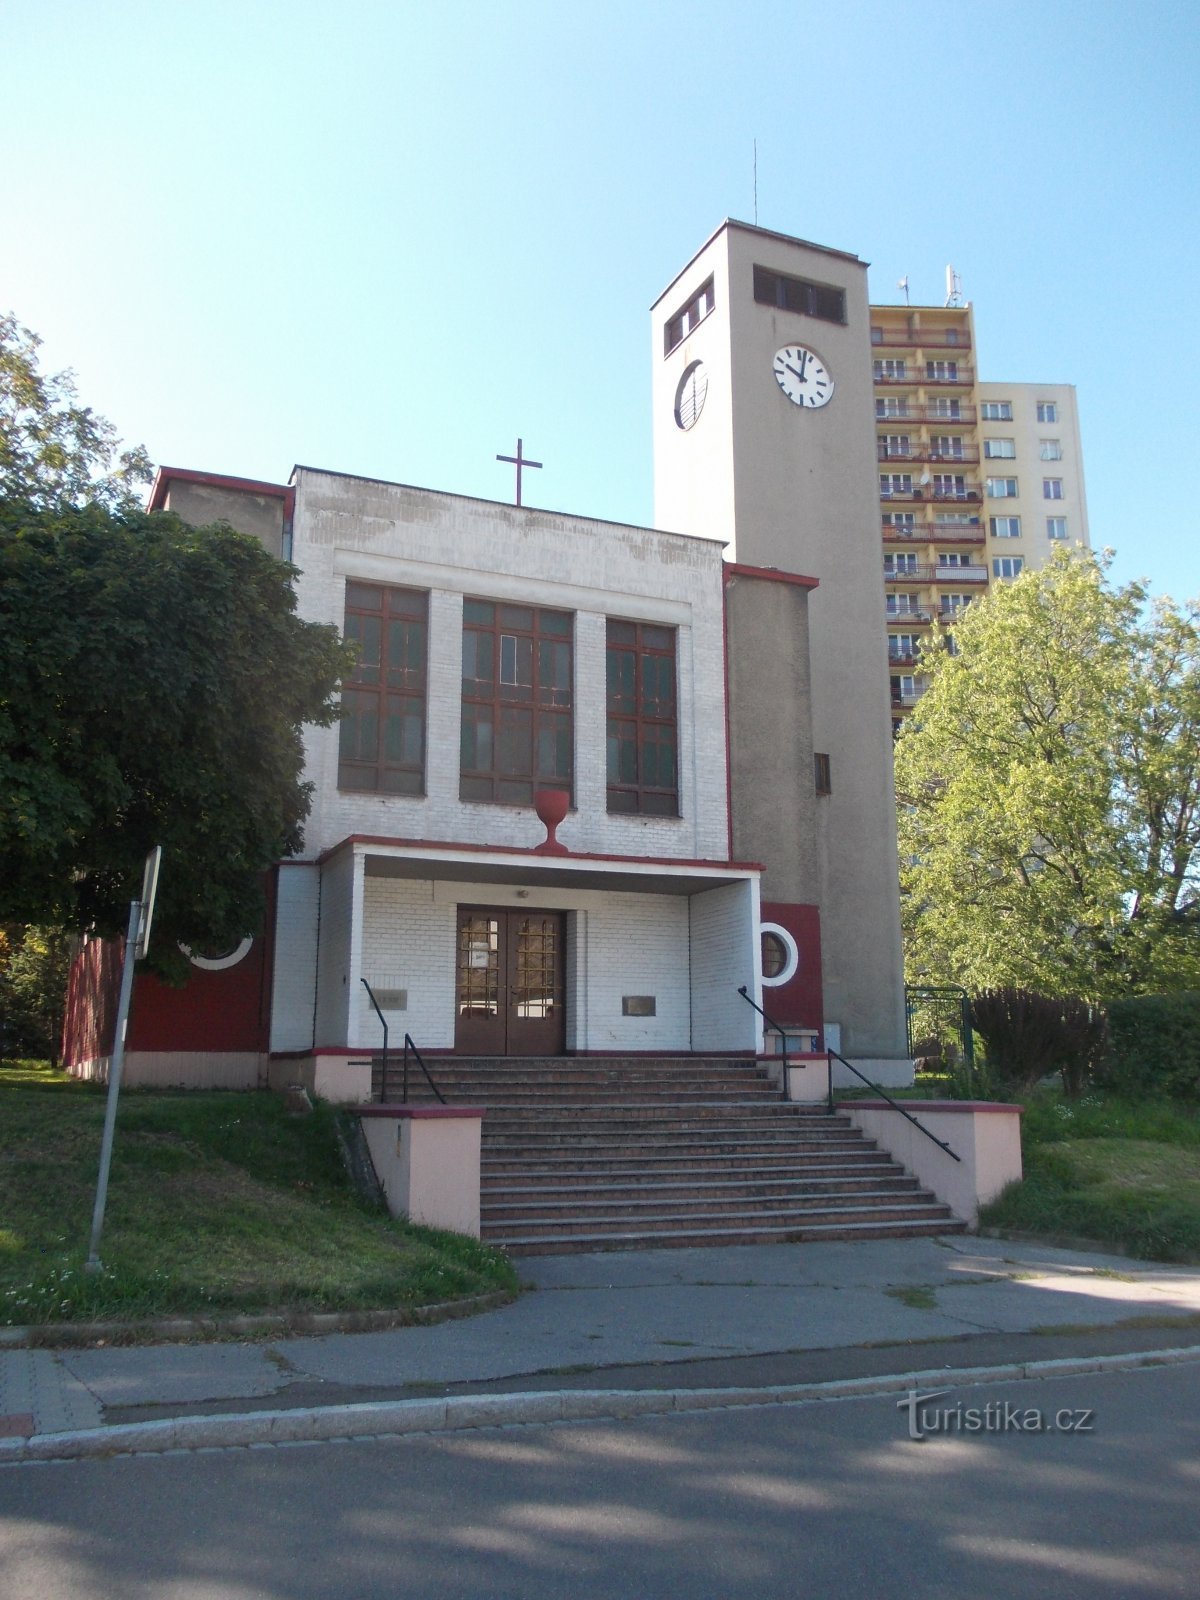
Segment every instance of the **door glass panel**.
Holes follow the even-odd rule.
[[[499,995],[500,925],[498,919],[475,915],[462,918],[459,934],[457,1005],[459,1015],[480,1016],[497,1016],[499,1011]]]
[[[556,1003],[555,986],[558,918],[521,917],[516,934],[516,969],[514,990],[517,1017],[545,1019],[554,1016]]]

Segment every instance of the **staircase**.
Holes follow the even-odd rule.
[[[852,1125],[846,1114],[786,1102],[760,1066],[721,1057],[435,1058],[428,1065],[447,1102],[483,1105],[481,1199],[482,1237],[518,1256],[617,1249],[919,1236],[963,1231],[965,1225]],[[419,1068],[410,1067],[410,1099],[419,1102],[434,1100]],[[399,1062],[389,1065],[389,1092],[399,1094]]]

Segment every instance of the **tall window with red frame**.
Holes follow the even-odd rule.
[[[676,676],[676,636],[673,628],[609,619],[607,626],[607,805],[610,812],[674,816],[679,815],[677,741]]]
[[[343,688],[338,782],[341,789],[410,795],[424,794],[428,596],[422,592],[349,580],[346,589],[345,636],[359,645],[356,667]]]
[[[464,600],[460,790],[461,799],[530,806],[537,788],[573,789],[573,620],[571,614],[474,599]]]

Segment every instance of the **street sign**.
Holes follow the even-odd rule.
[[[143,959],[148,949],[162,851],[160,846],[155,846],[145,859],[141,900],[140,930],[134,953],[136,959]]]

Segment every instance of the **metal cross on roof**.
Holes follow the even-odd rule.
[[[523,441],[519,436],[515,456],[497,455],[496,460],[516,465],[516,496],[515,503],[519,508],[522,504],[522,468],[527,467],[541,469],[542,463],[534,461],[523,456]]]

